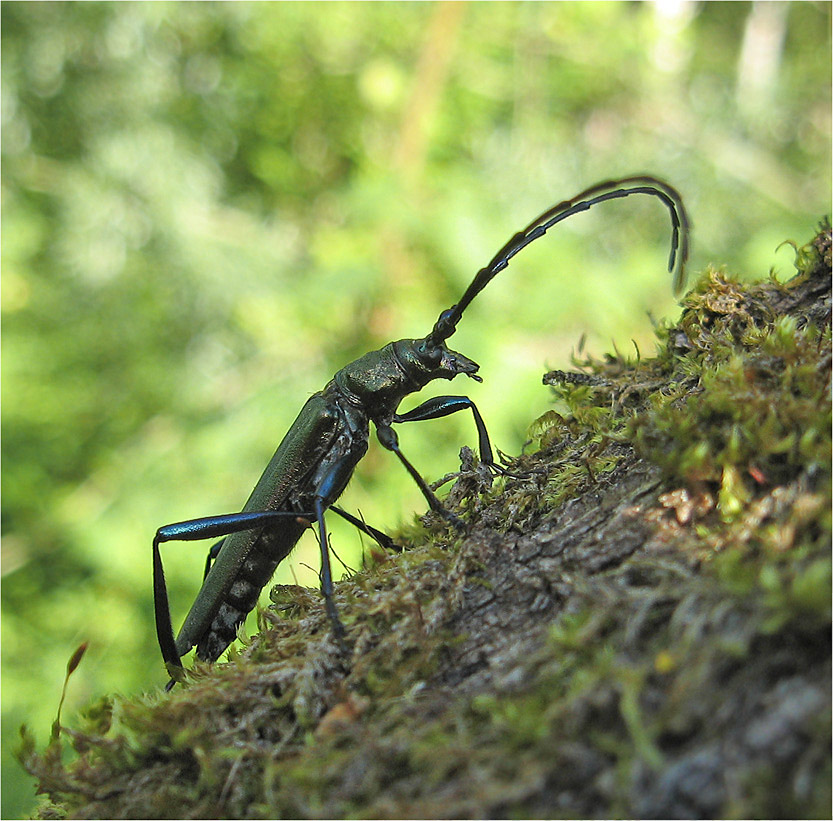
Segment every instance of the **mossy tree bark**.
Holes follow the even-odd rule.
[[[188,686],[139,699],[106,699],[89,709],[83,729],[61,732],[81,754],[70,767],[60,764],[60,738],[39,754],[26,736],[22,758],[51,800],[41,817],[501,817],[505,816],[830,817],[830,230],[825,226],[813,242],[796,252],[799,273],[791,282],[745,285],[717,272],[707,272],[687,298],[680,323],[660,330],[661,350],[655,359],[588,361],[578,373],[553,372],[544,378],[556,391],[556,407],[535,423],[530,452],[511,462],[511,475],[492,483],[464,450],[463,470],[446,500],[469,524],[461,539],[430,517],[398,539],[409,547],[399,556],[374,556],[372,566],[337,586],[338,605],[349,630],[346,653],[332,642],[319,596],[287,587],[273,591],[275,609],[261,615],[262,631],[227,664],[196,669]]]

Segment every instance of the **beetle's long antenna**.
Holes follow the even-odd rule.
[[[440,345],[455,332],[456,326],[466,308],[474,298],[498,273],[506,268],[510,260],[525,247],[546,233],[551,227],[573,215],[589,209],[599,203],[636,194],[647,194],[658,197],[669,209],[672,225],[671,248],[668,269],[673,275],[672,286],[675,295],[679,294],[685,282],[685,265],[689,252],[689,221],[680,195],[674,188],[659,179],[649,176],[636,176],[617,180],[611,180],[592,186],[571,199],[560,203],[542,214],[525,229],[515,235],[504,245],[487,266],[478,272],[458,303],[441,314],[427,339],[430,345]]]

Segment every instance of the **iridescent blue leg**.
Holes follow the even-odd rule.
[[[489,438],[484,421],[473,401],[465,396],[441,396],[432,398],[413,409],[403,414],[395,414],[392,421],[396,423],[427,420],[440,418],[464,410],[471,410],[473,415],[478,435],[480,460],[484,464],[490,469],[498,473],[506,473],[505,469],[495,462]]]
[[[258,511],[222,515],[184,521],[159,528],[153,540],[153,588],[157,635],[164,661],[169,664],[181,666],[174,638],[170,615],[169,601],[159,545],[168,541],[189,541],[206,539],[267,526],[287,517],[302,518],[312,518],[312,514],[281,511]],[[222,545],[222,541],[212,547],[208,557],[206,575],[212,560],[218,555]]]

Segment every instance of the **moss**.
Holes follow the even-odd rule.
[[[830,240],[827,226],[812,243],[797,250],[798,275],[788,283],[742,284],[723,272],[708,270],[689,294],[679,323],[659,328],[657,356],[582,361],[578,373],[551,372],[543,380],[553,388],[555,407],[531,425],[528,450],[507,465],[509,474],[494,481],[464,448],[461,473],[445,499],[469,524],[464,538],[428,514],[396,538],[407,550],[394,556],[377,551],[365,569],[336,587],[351,646],[346,654],[331,640],[319,594],[291,586],[272,590],[273,607],[260,615],[260,633],[233,654],[229,664],[199,665],[179,691],[136,698],[108,698],[90,705],[78,730],[66,730],[41,753],[26,734],[21,757],[51,800],[41,817],[623,817],[830,817]],[[61,745],[68,742],[79,754],[71,765],[62,761]]]

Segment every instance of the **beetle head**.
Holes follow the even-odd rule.
[[[452,380],[456,375],[464,374],[481,383],[483,380],[476,374],[480,367],[477,363],[463,355],[446,347],[445,343],[435,344],[430,336],[416,340],[401,340],[395,344],[397,357],[406,368],[412,378],[423,386],[438,378]]]

